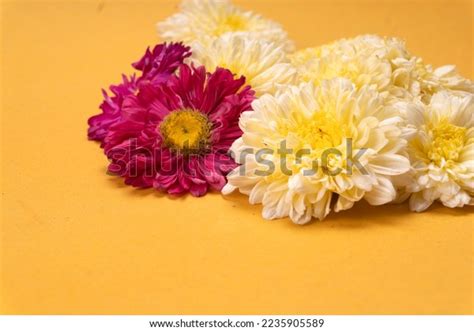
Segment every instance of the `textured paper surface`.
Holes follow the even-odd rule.
[[[101,97],[100,88],[119,81],[121,72],[131,73],[130,63],[140,58],[146,47],[157,42],[154,24],[177,10],[177,1],[84,2],[54,1],[2,1],[2,166],[1,307],[3,313],[110,314],[121,313],[144,314],[301,314],[473,313],[473,208],[451,210],[435,205],[423,214],[410,213],[406,205],[373,208],[363,203],[346,212],[331,215],[326,220],[301,227],[292,224],[288,219],[270,222],[260,218],[261,206],[249,206],[245,197],[237,194],[224,198],[217,193],[201,198],[170,199],[151,190],[138,191],[105,174],[106,160],[97,144],[86,140],[87,118],[97,112]],[[375,33],[406,38],[410,50],[434,65],[457,64],[462,74],[472,79],[472,3],[468,1],[246,1],[236,3],[281,22],[300,48],[362,33]]]

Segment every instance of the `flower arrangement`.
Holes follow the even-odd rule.
[[[184,0],[179,12],[157,25],[159,34],[165,43],[146,50],[145,55],[132,66],[138,73],[122,77],[122,82],[109,88],[112,95],[105,91],[100,113],[89,119],[89,138],[100,142],[109,161],[109,173],[125,178],[125,183],[136,187],[157,189],[172,195],[189,194],[200,197],[211,189],[227,194],[236,191],[249,196],[250,204],[263,204],[262,215],[265,219],[289,217],[294,223],[303,224],[315,219],[323,220],[329,213],[348,209],[361,199],[374,206],[408,200],[410,209],[418,212],[427,209],[435,200],[450,208],[474,205],[474,82],[457,74],[455,66],[447,65],[436,69],[408,51],[404,42],[398,39],[367,35],[338,40],[329,44],[295,51],[294,44],[280,25],[259,15],[236,7],[226,0]]]

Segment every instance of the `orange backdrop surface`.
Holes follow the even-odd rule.
[[[110,314],[121,313],[144,314],[266,314],[473,313],[473,208],[453,210],[436,205],[423,214],[410,213],[406,205],[373,208],[363,203],[346,212],[331,215],[325,221],[303,226],[293,225],[289,220],[265,221],[260,217],[261,207],[248,205],[246,196],[235,194],[225,198],[216,193],[200,198],[187,197],[172,199],[149,190],[138,191],[105,174],[106,160],[97,144],[86,140],[87,118],[97,112],[101,97],[100,88],[118,81],[122,72],[131,73],[130,63],[139,58],[147,46],[158,42],[154,24],[176,11],[177,1],[1,1],[2,50],[1,77],[2,164],[1,191],[1,312],[16,314]],[[337,1],[243,0],[236,3],[282,23],[300,48],[367,32],[406,38],[409,49],[434,65],[457,64],[462,74],[472,79],[472,3],[468,1]]]

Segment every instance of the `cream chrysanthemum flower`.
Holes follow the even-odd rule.
[[[461,96],[443,90],[433,95],[429,105],[425,105],[420,102],[407,104],[406,115],[409,123],[419,128],[416,134],[409,142],[408,151],[412,167],[410,174],[413,180],[406,188],[408,192],[412,192],[410,199],[410,208],[415,211],[422,211],[428,208],[435,200],[439,200],[447,207],[461,207],[467,204],[474,204],[474,97],[468,94]]]
[[[387,91],[391,82],[392,70],[390,59],[402,51],[396,52],[389,47],[389,41],[375,36],[360,36],[352,39],[344,39],[325,45],[315,48],[309,48],[293,53],[290,57],[293,63],[298,69],[300,81],[308,82],[312,82],[316,85],[320,85],[322,81],[338,77],[346,78],[352,81],[358,89],[367,85],[374,85],[379,92]]]
[[[455,65],[447,65],[434,69],[429,65],[420,64],[417,68],[418,77],[420,77],[422,94],[430,96],[441,91],[446,90],[454,92],[465,92],[474,94],[474,82],[461,76],[457,71]]]
[[[415,100],[419,99],[426,104],[429,104],[432,96],[436,93],[442,91],[446,91],[461,95],[474,93],[474,83],[470,80],[461,76],[457,71],[455,65],[447,65],[434,69],[429,65],[425,64],[421,58],[414,56],[408,59],[404,58],[397,58],[391,61],[395,67],[392,74],[392,86],[390,90],[391,94],[399,99],[410,100]]]
[[[377,35],[360,35],[353,38],[341,39],[331,43],[313,49],[319,57],[334,53],[346,53],[351,56],[363,52],[367,52],[382,59],[390,61],[397,58],[403,58],[408,59],[411,57],[406,48],[404,41],[397,38],[382,37]]]
[[[225,35],[206,43],[197,42],[192,45],[193,53],[190,60],[202,65],[211,70],[217,67],[227,68],[235,74],[239,76],[245,76],[247,84],[251,86],[258,96],[268,93],[275,94],[279,87],[295,83],[296,73],[295,69],[291,64],[281,46],[263,41],[237,35]]]
[[[419,99],[426,104],[429,104],[432,96],[436,93],[442,91],[448,91],[457,94],[474,94],[474,83],[470,80],[461,76],[457,71],[455,65],[447,65],[434,69],[431,65],[425,64],[421,58],[414,56],[408,59],[404,58],[395,58],[392,62],[396,67],[393,72],[392,77],[392,81],[393,85],[392,94],[400,97],[400,99],[410,99],[409,97],[402,97],[407,95],[414,97],[412,99]]]
[[[301,80],[309,82],[312,81],[318,86],[322,80],[338,77],[343,77],[349,79],[359,88],[365,85],[374,85],[378,91],[385,91],[389,89],[392,77],[393,71],[398,69],[392,60],[400,58],[410,58],[403,42],[394,38],[383,38],[373,35],[363,35],[350,39],[341,39],[329,44],[314,48],[309,48],[296,52],[291,55],[292,62],[299,70]]]
[[[375,56],[363,53],[350,55],[341,53],[333,53],[319,58],[314,58],[299,68],[299,77],[304,82],[312,82],[319,87],[322,81],[339,77],[351,80],[357,88],[374,85],[378,91],[382,92],[387,90],[389,86],[391,78],[391,68],[389,63]]]
[[[335,211],[349,209],[357,201],[364,199],[374,206],[384,204],[396,199],[396,190],[392,183],[392,177],[402,174],[409,170],[409,160],[400,153],[407,145],[398,124],[401,119],[397,117],[387,117],[387,111],[379,94],[375,89],[366,86],[358,90],[346,79],[337,78],[329,81],[322,81],[318,88],[311,83],[293,86],[276,96],[264,95],[252,103],[254,111],[243,113],[239,122],[244,135],[234,143],[231,149],[235,159],[241,165],[228,175],[228,183],[223,190],[225,194],[237,189],[248,196],[251,204],[263,204],[262,216],[267,220],[289,216],[296,224],[306,224],[313,217],[323,220],[330,211],[332,197],[336,198]]]
[[[292,42],[288,39],[287,34],[279,24],[254,13],[249,11],[245,11],[233,5],[227,0],[183,0],[181,7],[181,12],[173,15],[164,21],[157,24],[158,31],[161,37],[165,41],[181,41],[189,44],[195,41],[199,41],[205,38],[215,38],[227,34],[234,34],[248,36],[256,40],[265,40],[279,45],[283,45],[285,51],[292,51],[294,47]]]
[[[384,38],[374,35],[363,35],[349,39],[342,39],[329,44],[314,48],[309,48],[293,53],[290,57],[293,64],[299,68],[300,76],[303,81],[313,81],[317,86],[323,79],[330,79],[338,76],[348,78],[358,87],[366,85],[375,85],[380,92],[387,91],[387,102],[394,102],[401,100],[411,101],[420,98],[427,104],[433,94],[443,90],[447,90],[474,93],[474,86],[473,82],[459,75],[456,71],[454,66],[444,66],[434,70],[423,62],[421,58],[411,55],[406,48],[404,42],[396,38]]]

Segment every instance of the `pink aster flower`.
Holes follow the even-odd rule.
[[[160,44],[155,46],[152,51],[148,47],[144,56],[132,65],[135,69],[141,72],[141,75],[137,78],[133,75],[129,77],[122,75],[123,80],[119,85],[110,85],[110,91],[114,94],[110,97],[107,92],[102,89],[104,100],[100,106],[102,113],[91,117],[88,121],[89,126],[88,133],[89,139],[102,142],[106,134],[109,127],[120,120],[121,116],[123,101],[127,96],[135,94],[138,89],[138,85],[146,82],[156,84],[163,82],[170,77],[183,62],[185,58],[191,55],[190,48],[180,43],[172,43],[168,44]]]
[[[189,192],[195,196],[202,196],[211,188],[219,191],[226,183],[225,175],[237,166],[227,153],[231,145],[242,133],[238,125],[239,116],[244,111],[250,110],[255,92],[245,85],[245,77],[235,78],[229,70],[218,67],[214,73],[206,73],[204,66],[196,68],[185,65],[181,65],[177,73],[161,84],[155,84],[148,82],[140,84],[138,94],[126,97],[123,103],[121,120],[110,127],[104,142],[104,150],[110,161],[109,172],[124,177],[127,184],[139,187],[152,187],[177,195]]]

